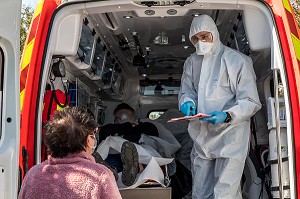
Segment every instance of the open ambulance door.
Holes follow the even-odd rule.
[[[48,35],[48,31],[51,23],[52,16],[54,12],[60,4],[62,0],[39,0],[36,7],[31,23],[26,42],[25,43],[20,66],[20,88],[19,92],[20,98],[20,131],[19,154],[20,182],[21,182],[29,169],[41,161],[41,154],[40,150],[41,138],[37,131],[41,127],[39,122],[37,122],[39,118],[37,106],[39,102],[39,98],[43,97],[43,93],[40,93],[40,82],[44,80],[42,78],[43,68],[42,70],[45,49],[47,49]]]
[[[290,184],[290,189],[291,193],[295,192],[297,196],[295,197],[300,198],[300,132],[300,89],[300,31],[297,24],[291,3],[289,0],[284,0],[280,1],[276,0],[272,0],[268,2],[273,12],[275,21],[278,31],[278,36],[279,36],[283,59],[285,66],[288,92],[289,92],[288,98],[290,98],[285,101],[289,100],[291,104],[291,109],[292,131],[293,133],[289,139],[292,140],[290,146],[287,148],[294,149],[288,157],[293,160],[291,165],[289,162],[290,182],[294,182],[295,186]],[[283,182],[279,187],[279,191],[282,199],[285,187],[284,188]],[[278,165],[282,164],[279,152],[278,155]],[[295,172],[293,166],[294,168],[293,161],[295,165]],[[280,129],[276,131],[280,133]],[[278,59],[279,55],[275,57]],[[279,169],[281,169],[279,165]]]
[[[16,198],[18,190],[18,174],[19,144],[19,140],[20,124],[19,120],[20,116],[19,107],[19,67],[20,51],[19,47],[20,43],[20,28],[21,6],[22,1],[18,0],[0,0],[0,122],[0,194],[0,198],[7,199]]]

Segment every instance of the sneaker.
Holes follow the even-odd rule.
[[[135,146],[132,142],[126,141],[122,144],[121,153],[121,158],[123,165],[122,180],[123,184],[127,186],[131,186],[135,182],[137,174],[139,173],[139,165],[138,154],[137,150]]]

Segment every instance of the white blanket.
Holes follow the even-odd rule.
[[[119,179],[117,183],[119,188],[122,189],[132,189],[144,183],[149,179],[155,180],[157,182],[164,186],[164,180],[165,178],[160,166],[170,164],[173,160],[173,158],[162,158],[158,152],[156,150],[149,146],[145,145],[141,145],[135,144],[136,147],[139,155],[139,163],[148,165],[147,166],[143,172],[138,175],[136,181],[132,186],[128,187],[127,187],[122,183],[121,178],[121,173],[117,174],[119,175]],[[97,151],[101,156],[104,159],[106,159],[108,155],[111,150],[112,149],[120,153],[122,145],[126,140],[121,137],[117,136],[110,136],[105,140],[101,143],[97,150]]]

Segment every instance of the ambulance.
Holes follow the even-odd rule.
[[[196,16],[207,14],[213,18],[217,25],[222,43],[251,57],[257,78],[257,86],[262,108],[251,120],[251,144],[241,183],[243,198],[249,199],[266,198],[300,198],[300,32],[289,0],[126,0],[40,0],[36,7],[20,64],[19,41],[21,0],[0,0],[0,109],[1,113],[0,150],[0,199],[16,198],[24,176],[32,167],[46,159],[47,150],[43,141],[44,125],[50,119],[54,112],[67,107],[77,106],[90,109],[100,127],[113,121],[113,110],[121,101],[130,104],[136,111],[138,119],[157,120],[169,110],[178,109],[178,96],[184,61],[195,50],[188,37],[191,20]],[[181,142],[182,148],[188,146]],[[190,139],[187,133],[185,139]]]

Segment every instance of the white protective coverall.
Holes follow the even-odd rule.
[[[218,125],[214,125],[205,121],[194,120],[190,122],[188,129],[190,135],[194,142],[194,146],[191,154],[193,181],[193,199],[205,199],[209,198],[226,199],[238,199],[242,198],[239,186],[243,171],[246,157],[248,152],[250,135],[250,117],[254,115],[261,107],[256,85],[256,78],[251,58],[243,54],[225,46],[221,43],[217,28],[212,18],[207,15],[202,15],[193,19],[190,30],[189,36],[190,40],[193,35],[202,31],[207,31],[212,33],[213,37],[213,47],[211,52],[202,56],[195,53],[188,57],[184,65],[184,70],[181,82],[181,88],[179,96],[179,107],[187,101],[192,101],[196,104],[198,113],[209,113],[214,111],[229,112],[232,117],[231,122]]]

